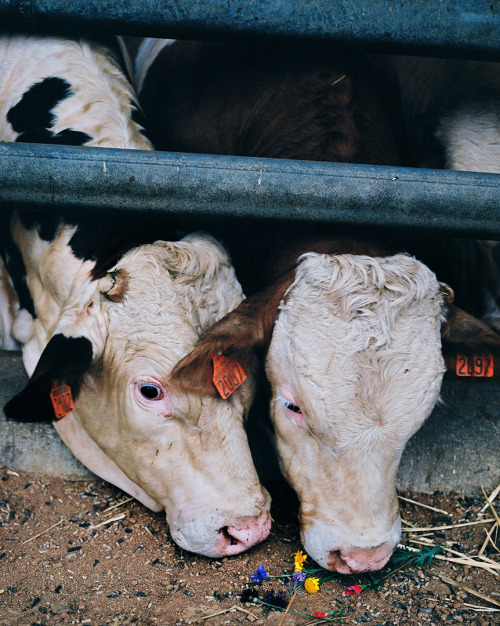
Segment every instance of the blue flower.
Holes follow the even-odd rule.
[[[268,573],[265,569],[265,565],[260,565],[257,569],[251,576],[253,582],[256,583],[260,583],[267,578],[268,574]]]
[[[299,584],[305,581],[306,577],[305,573],[301,571],[295,571],[292,577],[295,585]]]

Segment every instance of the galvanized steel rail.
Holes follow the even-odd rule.
[[[318,223],[347,224],[420,228],[477,237],[500,238],[500,174],[489,174],[332,163],[125,150],[0,143],[0,203],[60,211],[145,209],[167,215],[254,217],[313,221]]]
[[[11,31],[21,28],[37,32],[71,31],[77,33],[103,31],[115,34],[198,39],[214,38],[225,39],[245,36],[294,37],[368,45],[373,50],[391,51],[452,56],[465,54],[479,57],[500,58],[500,4],[494,0],[248,0],[116,0],[0,0],[0,30]]]
[[[169,214],[248,216],[335,223],[428,228],[477,237],[500,238],[500,175],[229,157],[89,149],[0,143],[0,209],[16,204],[53,210],[120,209],[128,210],[147,209]],[[363,45],[373,50],[481,58],[500,60],[500,3],[481,0],[313,0],[286,2],[279,0],[107,0],[0,0],[0,32],[28,31],[35,32],[113,33],[199,39],[214,38],[227,39],[255,36],[288,37]]]

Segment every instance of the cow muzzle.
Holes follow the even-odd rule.
[[[227,556],[241,553],[254,545],[263,541],[269,534],[271,526],[271,519],[268,512],[264,512],[256,518],[254,517],[244,518],[234,525],[224,527],[218,530],[219,536],[216,544],[217,556]]]
[[[342,550],[331,550],[328,558],[327,565],[328,569],[344,574],[371,572],[377,571],[383,568],[390,558],[392,554],[394,545],[388,543],[384,543],[376,547],[370,548],[360,548],[352,547]]]
[[[270,507],[270,496],[265,492],[263,506],[256,509],[255,514],[238,516],[233,513],[221,511],[210,512],[195,510],[172,516],[167,513],[167,519],[173,540],[183,549],[210,557],[217,558],[238,554],[265,540],[269,534],[271,526]]]
[[[373,572],[382,569],[389,560],[400,538],[401,528],[399,515],[392,525],[384,530],[375,531],[376,529],[365,530],[351,528],[350,532],[340,533],[338,528],[333,524],[329,526],[321,524],[308,524],[302,531],[302,538],[305,549],[312,558],[323,567],[341,574],[347,574]]]

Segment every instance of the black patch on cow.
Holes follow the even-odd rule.
[[[54,410],[51,402],[50,395],[53,382],[66,383],[71,389],[75,401],[81,389],[84,376],[89,371],[92,361],[92,345],[89,339],[82,337],[68,337],[61,334],[53,336],[43,351],[35,370],[26,387],[3,407],[7,419],[23,422],[52,422],[55,418]]]
[[[68,81],[58,77],[50,77],[31,86],[18,103],[7,112],[7,119],[18,136],[16,142],[43,143],[52,144],[82,146],[93,138],[82,132],[66,129],[56,134],[51,130],[55,122],[55,116],[52,112],[55,106],[73,94]]]
[[[0,212],[0,255],[8,272],[19,301],[21,309],[25,309],[34,317],[36,317],[32,298],[27,285],[27,275],[25,265],[20,251],[10,234],[10,227],[11,211],[4,210]]]
[[[92,260],[96,262],[91,274],[92,279],[97,279],[103,276],[131,249],[137,246],[150,243],[160,239],[172,241],[179,239],[179,232],[174,227],[175,219],[167,227],[161,226],[157,219],[145,216],[106,215],[108,216],[99,216],[99,227],[96,229],[96,222],[88,218],[79,222],[77,230],[69,242],[74,255],[83,260]]]
[[[109,269],[113,267],[124,254],[134,247],[161,239],[170,241],[178,239],[188,233],[183,227],[176,227],[176,219],[170,219],[167,226],[161,224],[156,216],[139,215],[97,214],[92,218],[88,213],[84,216],[73,213],[54,214],[47,212],[23,211],[18,214],[22,225],[29,230],[36,229],[41,238],[49,242],[53,241],[61,225],[78,226],[68,245],[75,257],[83,261],[95,261],[95,266],[92,272],[92,278],[99,278],[105,275]]]
[[[23,211],[19,213],[19,218],[23,226],[28,230],[32,230],[36,229],[39,236],[45,241],[50,242],[54,240],[62,223],[70,225],[76,225],[78,221],[64,218],[60,215],[51,213],[44,213],[29,211]]]
[[[24,309],[34,318],[36,318],[34,303],[27,284],[27,275],[26,270],[22,256],[17,246],[12,241],[12,245],[2,251],[2,258],[7,271],[8,272],[19,301],[20,309]]]
[[[133,103],[131,110],[131,118],[134,122],[140,126],[140,131],[142,135],[152,143],[153,143],[152,139],[149,133],[146,129],[147,125],[146,118],[145,114],[139,106]]]

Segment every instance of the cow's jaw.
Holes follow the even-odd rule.
[[[108,453],[102,450],[87,432],[90,428],[82,428],[77,410],[53,424],[64,442],[87,468],[131,495],[153,511],[165,510],[173,541],[186,550],[214,558],[238,554],[267,538],[271,526],[269,494],[260,484],[255,473],[253,484],[250,484],[254,470],[250,460],[238,455],[238,462],[247,467],[245,487],[235,492],[234,487],[240,484],[239,480],[232,481],[230,476],[224,475],[224,468],[219,472],[200,467],[197,472],[183,464],[181,459],[172,464],[168,460],[168,452],[172,449],[168,441],[163,449],[150,450],[150,462],[144,463],[142,458],[133,458],[133,454],[120,455],[115,449]],[[214,456],[212,470],[222,466]],[[138,473],[134,472],[134,460],[141,469]],[[99,439],[100,445],[105,440],[101,431]],[[142,457],[145,447],[144,442],[140,447]],[[149,474],[144,468],[151,469]],[[224,462],[221,454],[220,463]]]
[[[341,573],[373,571],[383,568],[400,538],[400,524],[395,487],[395,477],[401,454],[407,441],[429,415],[437,400],[444,371],[440,334],[442,300],[435,276],[420,263],[404,255],[380,260],[349,255],[333,258],[311,254],[302,262],[275,324],[267,361],[267,371],[273,389],[272,414],[280,459],[285,475],[298,494],[301,504],[301,529],[304,545],[310,556],[323,566]]]
[[[164,507],[152,498],[138,485],[129,479],[126,475],[99,447],[82,427],[74,412],[52,423],[62,440],[73,453],[77,459],[98,476],[118,487],[138,500],[148,508],[156,512],[161,511]]]

